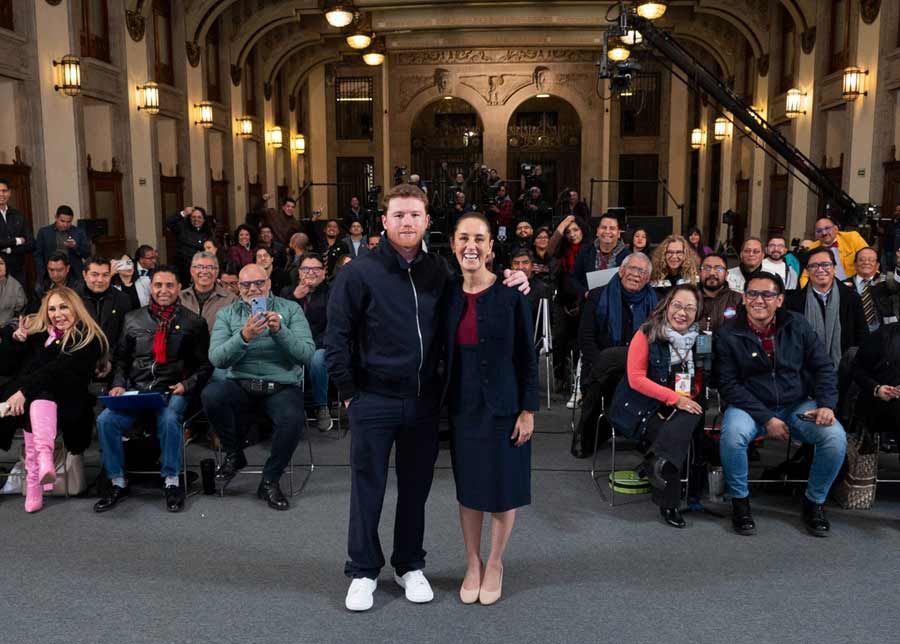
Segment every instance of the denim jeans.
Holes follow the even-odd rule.
[[[183,442],[182,421],[189,400],[183,396],[172,395],[167,407],[156,411],[156,423],[161,453],[161,469],[159,474],[163,477],[178,476],[181,470]],[[133,425],[135,421],[143,412],[116,411],[107,408],[98,416],[97,423],[99,440],[102,451],[102,462],[108,478],[124,477],[124,451],[122,443],[122,434]]]
[[[315,407],[322,407],[327,405],[328,383],[328,373],[325,358],[325,349],[317,349],[310,363],[308,370],[309,377],[311,381],[313,399]]]
[[[820,426],[808,421],[801,420],[796,416],[816,408],[816,402],[810,400],[774,409],[773,414],[787,425],[792,438],[815,446],[814,455],[805,496],[814,503],[821,504],[825,502],[830,488],[844,461],[847,442],[844,427],[836,420],[831,426]],[[745,498],[749,496],[747,447],[753,440],[766,435],[765,426],[756,423],[748,413],[732,406],[727,409],[723,417],[721,436],[719,445],[727,491],[732,498]]]

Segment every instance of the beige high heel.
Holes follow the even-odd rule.
[[[464,604],[474,604],[479,599],[480,589],[480,581],[479,586],[474,589],[468,589],[461,585],[459,593],[460,600]],[[484,568],[483,562],[481,562],[479,567]],[[479,581],[481,577],[479,574]]]
[[[502,592],[503,570],[501,566],[500,578],[498,587],[496,591],[488,591],[482,586],[479,592],[479,600],[482,605],[490,605],[497,602],[501,597]]]

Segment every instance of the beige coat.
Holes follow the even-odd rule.
[[[181,291],[180,298],[181,304],[191,311],[201,315],[206,322],[210,333],[214,326],[218,312],[238,299],[232,292],[216,284],[213,293],[205,304],[201,314],[199,303],[192,287],[187,288]]]

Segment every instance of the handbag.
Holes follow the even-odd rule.
[[[874,503],[877,482],[878,450],[877,443],[872,437],[864,424],[860,424],[860,431],[848,437],[846,455],[847,465],[845,478],[834,488],[833,495],[840,506],[845,509],[870,509]]]
[[[87,491],[87,483],[85,475],[83,454],[73,454],[67,451],[63,444],[58,444],[54,451],[54,462],[57,476],[53,486],[52,492],[43,492],[55,496],[77,496]],[[26,486],[22,484],[22,495],[25,496]]]

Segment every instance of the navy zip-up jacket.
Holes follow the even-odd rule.
[[[420,252],[410,264],[399,254],[387,240],[383,239],[373,252],[361,256],[343,267],[331,288],[328,305],[328,326],[325,339],[326,361],[330,377],[345,400],[353,397],[358,390],[396,398],[409,398],[440,394],[441,383],[437,373],[443,341],[441,320],[442,300],[452,276],[447,262],[437,254]]]
[[[838,400],[837,372],[821,341],[803,315],[782,309],[777,310],[774,364],[763,349],[761,341],[749,326],[744,314],[722,325],[716,334],[714,344],[714,364],[717,369],[718,392],[726,403],[747,412],[757,423],[764,424],[774,417],[773,410],[778,407],[791,406],[812,398],[818,406],[835,410]]]

